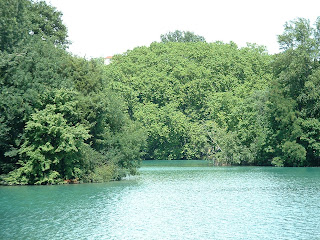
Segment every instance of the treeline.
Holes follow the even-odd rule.
[[[25,0],[0,0],[0,172],[3,184],[47,184],[65,182],[98,182],[119,179],[129,172],[134,173],[142,153],[141,149],[145,142],[145,135],[138,123],[130,119],[124,99],[108,87],[107,80],[103,78],[103,60],[87,60],[73,56],[66,51],[68,44],[66,27],[62,24],[61,15],[55,8],[43,2],[37,2]]]
[[[320,166],[320,70],[319,66],[320,40],[320,17],[313,28],[307,19],[297,19],[286,24],[283,34],[278,37],[282,53],[270,56],[263,47],[252,44],[240,49],[235,43],[226,44],[221,42],[207,43],[204,38],[189,32],[174,31],[161,36],[161,43],[154,42],[148,47],[139,47],[113,58],[112,63],[105,68],[104,73],[106,78],[110,79],[110,87],[124,97],[127,103],[131,119],[140,122],[148,133],[145,159],[212,159],[216,165]]]
[[[88,60],[71,55],[66,50],[68,46],[67,31],[61,20],[61,13],[46,3],[27,0],[1,0],[0,5],[0,167],[1,181],[6,184],[46,184],[70,181],[96,182],[120,179],[128,173],[135,173],[141,159],[210,159],[217,165],[320,166],[320,71],[319,64],[320,42],[320,17],[313,28],[307,19],[297,19],[286,24],[283,34],[279,36],[279,44],[283,51],[275,55],[269,55],[264,47],[252,44],[240,49],[235,43],[207,43],[204,37],[188,32],[176,31],[161,35],[161,42],[154,42],[148,47],[139,47],[113,57],[111,64],[105,66],[102,59]]]

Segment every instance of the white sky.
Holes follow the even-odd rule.
[[[277,36],[283,32],[283,26],[286,22],[298,17],[310,19],[312,25],[320,14],[320,0],[199,0],[193,1],[185,0],[59,0],[46,0],[63,13],[64,24],[68,27],[69,39],[73,42],[69,50],[76,55],[89,58],[94,57],[104,57],[122,53],[137,46],[148,46],[155,41],[160,41],[160,35],[174,30],[191,31],[198,35],[204,36],[207,42],[222,41],[227,43],[233,41],[241,47],[248,42],[266,46],[270,54],[278,52]]]

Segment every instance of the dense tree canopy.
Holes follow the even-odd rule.
[[[142,153],[141,148],[144,144],[144,134],[140,125],[130,119],[123,98],[106,87],[107,80],[103,78],[103,61],[98,59],[89,61],[85,59],[72,56],[65,51],[67,32],[61,20],[61,13],[56,11],[54,7],[48,5],[44,2],[33,2],[25,0],[17,0],[9,2],[0,1],[1,7],[0,24],[4,24],[5,28],[1,27],[0,78],[0,174],[9,174],[2,180],[8,184],[40,184],[57,183],[65,181],[102,181],[121,178],[127,172],[134,172]],[[3,4],[8,4],[6,9]]]
[[[46,184],[81,181],[94,182],[118,179],[128,173],[135,173],[141,159],[209,159],[218,165],[320,166],[320,63],[320,17],[312,27],[307,19],[297,19],[286,23],[283,34],[278,36],[282,53],[270,56],[263,47],[253,44],[240,48],[234,43],[207,43],[204,38],[191,32],[176,31],[161,35],[161,42],[154,42],[150,46],[139,47],[114,57],[110,65],[104,65],[102,59],[88,60],[70,55],[65,49],[68,45],[67,30],[61,19],[62,14],[53,7],[42,1],[18,0],[9,1],[3,0],[0,4],[0,179],[4,184]]]
[[[201,36],[197,35],[196,36],[193,32],[187,31],[181,31],[177,30],[173,32],[169,32],[160,36],[161,40],[161,42],[165,43],[170,42],[205,42],[205,38]]]
[[[121,55],[115,56],[112,64],[106,67],[105,76],[112,80],[110,84],[111,88],[121,93],[127,102],[131,118],[142,123],[148,132],[146,158],[155,159],[190,159],[213,158],[216,164],[242,164],[292,166],[310,166],[319,165],[319,96],[318,92],[319,40],[319,18],[313,29],[307,19],[297,19],[286,24],[284,33],[279,36],[279,43],[284,52],[273,56],[268,55],[263,47],[252,44],[240,49],[233,43],[225,44],[220,42],[208,43],[201,41],[184,41],[182,32],[169,33],[161,36],[162,43],[153,43],[148,47],[138,47]]]
[[[297,19],[286,24],[284,33],[279,36],[279,43],[285,51],[275,56],[275,60],[273,64],[275,79],[271,89],[270,98],[274,104],[271,107],[271,117],[270,122],[272,126],[273,133],[272,137],[273,141],[272,145],[275,152],[274,161],[277,165],[294,166],[319,166],[320,162],[320,146],[319,131],[320,127],[319,100],[319,80],[320,32],[320,18],[318,18],[315,24],[315,28],[312,28],[309,21],[305,19]]]
[[[50,41],[59,46],[64,46],[68,43],[67,38],[67,30],[61,19],[62,13],[58,11],[53,7],[47,4],[43,1],[35,2],[28,0],[0,0],[0,14],[1,18],[0,25],[0,50],[10,52],[14,50],[14,46],[20,43],[25,43],[29,41],[31,37],[41,38],[43,40]]]
[[[113,63],[107,66],[105,73],[107,78],[115,80],[110,84],[112,88],[122,93],[128,104],[133,119],[143,123],[149,133],[146,158],[157,159],[197,159],[206,158],[211,144],[208,140],[207,131],[212,126],[206,126],[208,121],[214,120],[221,127],[227,127],[232,131],[240,130],[239,114],[243,114],[237,107],[245,108],[245,102],[244,98],[249,97],[266,88],[271,78],[271,69],[269,68],[270,58],[265,52],[263,48],[253,45],[240,49],[233,43],[228,44],[199,42],[195,43],[153,43],[148,47],[140,47],[121,55],[114,57]],[[244,135],[246,130],[242,130]]]

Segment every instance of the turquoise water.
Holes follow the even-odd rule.
[[[119,182],[99,184],[90,184],[51,186],[0,187],[0,239],[273,239],[320,239],[320,168],[225,167],[209,167],[206,162],[195,162],[175,161],[167,162],[149,161],[141,168],[139,176]]]

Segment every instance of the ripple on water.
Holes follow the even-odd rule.
[[[320,185],[320,169],[287,169],[243,167],[212,168],[206,167],[149,166],[142,168],[140,177],[132,180],[103,184],[88,184],[63,186],[17,187],[0,188],[1,219],[0,226],[0,239],[312,239],[319,239],[320,233]]]

